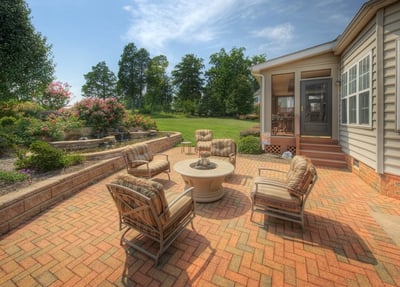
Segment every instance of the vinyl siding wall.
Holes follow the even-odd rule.
[[[396,71],[400,63],[400,59],[397,59],[397,51],[400,47],[397,47],[397,40],[400,39],[400,3],[398,3],[388,7],[384,10],[383,31],[383,41],[384,45],[383,49],[384,67],[384,72],[383,87],[385,95],[384,96],[384,139],[383,143],[384,149],[383,158],[384,168],[384,172],[395,175],[400,175],[400,131],[396,130],[396,118],[400,111],[397,111],[396,106],[396,96],[399,100],[399,95],[396,95],[396,85],[400,84],[398,83],[396,78],[400,78]]]
[[[372,108],[371,121],[371,126],[346,125],[340,124],[339,141],[343,151],[352,157],[362,162],[375,169],[377,166],[377,110],[376,70],[377,72],[376,59],[376,30],[375,19],[373,19],[364,29],[351,46],[348,47],[341,57],[341,73],[347,71],[355,64],[369,54],[371,55],[372,67],[371,83],[372,87],[371,110]]]

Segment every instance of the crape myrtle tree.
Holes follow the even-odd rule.
[[[258,88],[258,83],[251,73],[249,67],[260,62],[265,61],[265,56],[262,55],[249,58],[244,55],[245,48],[234,48],[228,53],[222,48],[219,53],[212,54],[210,57],[210,68],[206,72],[206,81],[205,94],[202,99],[200,107],[200,111],[208,115],[217,116],[237,116],[241,114],[246,114],[252,112],[254,107],[254,93]]]
[[[82,96],[90,98],[97,98],[104,99],[116,96],[116,87],[117,80],[115,75],[108,67],[105,61],[103,61],[94,66],[93,66],[91,71],[84,75],[86,82],[82,87]]]
[[[160,55],[153,58],[152,59],[146,72],[146,83],[145,106],[145,110],[150,112],[169,111],[171,106],[172,98],[172,89],[170,81],[166,71],[168,67],[168,61],[166,55]]]
[[[146,85],[146,71],[150,63],[150,57],[148,51],[142,48],[138,50],[134,43],[130,43],[125,46],[119,62],[119,66],[117,88],[119,97],[123,100],[128,108],[132,110],[142,108],[144,103],[143,96]]]
[[[54,65],[51,50],[51,46],[47,43],[46,38],[36,31],[31,23],[30,16],[30,10],[24,0],[2,0],[0,3],[0,101],[14,100],[25,101],[41,96],[54,77]]]
[[[194,114],[198,106],[202,95],[203,85],[203,74],[202,70],[204,69],[203,59],[199,58],[192,54],[188,54],[183,57],[181,62],[177,64],[172,72],[173,84],[176,90],[174,100],[175,110],[182,111],[187,114]]]

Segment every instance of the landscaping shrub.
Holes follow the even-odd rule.
[[[240,132],[240,137],[252,136],[256,137],[260,137],[260,132],[259,128],[253,128],[255,127],[248,129],[247,129]]]
[[[130,111],[126,111],[123,121],[123,123],[124,127],[128,129],[133,128],[139,128],[145,130],[157,129],[157,126],[155,120],[151,119],[151,117],[149,116],[145,116],[137,114],[134,114]]]
[[[251,136],[252,135],[248,136],[245,136],[240,138],[238,144],[238,152],[244,154],[259,154],[263,151],[262,150],[259,137]]]
[[[102,99],[94,98],[86,98],[79,102],[74,105],[73,109],[78,117],[85,122],[86,126],[93,127],[96,129],[97,137],[101,137],[105,134],[108,129],[112,128],[116,128],[122,121],[125,111],[125,110],[122,104],[118,103],[117,99],[113,98]]]
[[[45,172],[55,170],[79,163],[83,162],[83,157],[76,155],[68,155],[63,151],[59,149],[53,147],[49,144],[45,142],[41,141],[35,141],[30,145],[29,150],[21,149],[17,151],[17,160],[15,164],[18,169],[31,169],[40,172]]]
[[[6,154],[8,150],[14,148],[14,138],[9,133],[3,132],[0,129],[0,155]]]
[[[25,181],[25,180],[29,179],[29,174],[25,172],[17,171],[1,171],[0,169],[0,181],[4,182],[8,184]]]

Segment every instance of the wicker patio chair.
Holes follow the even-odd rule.
[[[211,142],[213,138],[213,134],[212,130],[206,129],[200,129],[195,131],[195,136],[196,142],[195,151],[197,152],[206,151],[210,152],[211,150]]]
[[[255,177],[251,192],[251,199],[252,203],[251,214],[251,221],[254,222],[253,217],[254,212],[259,212],[274,217],[298,223],[299,223],[304,230],[304,209],[306,201],[317,179],[317,172],[310,160],[297,154],[291,161],[289,170],[286,172],[278,170],[266,168],[259,168],[259,176]],[[260,176],[269,171],[268,175]],[[280,174],[282,175],[279,177],[275,175]]]
[[[130,146],[126,148],[123,152],[123,156],[126,164],[127,172],[132,175],[139,177],[143,177],[149,179],[163,172],[167,174],[170,181],[170,163],[167,154],[158,153],[153,155],[150,151],[146,143],[139,143]]]
[[[149,180],[128,175],[120,175],[117,179],[106,185],[114,201],[118,211],[119,217],[119,230],[126,229],[121,237],[120,244],[125,247],[131,247],[147,255],[155,260],[156,266],[160,257],[186,227],[190,222],[194,230],[192,219],[195,217],[195,203],[193,199],[192,188],[187,189],[183,192],[172,192],[168,191],[164,192],[163,186],[159,183]],[[143,236],[152,239],[152,245],[148,246],[149,240],[139,243],[138,241]],[[130,230],[134,235],[130,240],[125,237]],[[154,248],[154,243],[158,248]]]

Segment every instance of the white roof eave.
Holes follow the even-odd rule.
[[[252,73],[259,73],[264,70],[269,69],[273,67],[289,63],[295,61],[303,59],[308,58],[333,51],[336,43],[336,40],[329,42],[309,48],[279,57],[269,60],[263,63],[258,64],[251,67]]]

